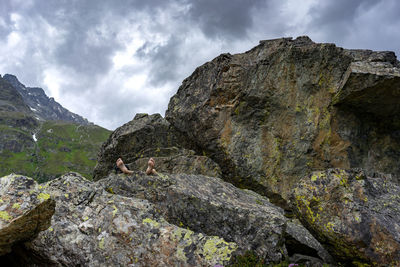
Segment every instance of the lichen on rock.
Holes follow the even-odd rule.
[[[328,169],[330,170],[315,172],[302,180],[294,189],[292,199],[293,205],[301,220],[337,260],[349,263],[356,262],[375,265],[396,266],[400,264],[400,236],[399,232],[400,226],[400,186],[389,181],[384,175],[375,174],[371,176],[367,171],[360,169],[345,170],[341,169]]]
[[[26,241],[32,240],[42,231],[46,229],[50,226],[50,221],[55,209],[55,201],[47,194],[43,193],[36,182],[31,178],[20,175],[13,174],[0,178],[0,256],[11,252],[13,246]]]

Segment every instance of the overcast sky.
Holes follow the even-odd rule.
[[[24,0],[0,0],[0,74],[15,74],[24,85],[42,87],[48,95],[70,110],[101,126],[112,130],[131,120],[139,112],[164,114],[170,98],[177,90],[184,78],[190,75],[196,67],[223,53],[234,53],[245,52],[258,44],[259,40],[307,35],[316,42],[329,42],[345,48],[359,48],[377,50],[390,50],[400,54],[400,1],[393,0],[238,0]]]

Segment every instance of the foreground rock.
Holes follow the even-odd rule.
[[[241,190],[217,178],[198,175],[188,175],[184,174],[172,175],[149,176],[138,173],[132,176],[118,175],[111,175],[105,179],[99,181],[108,191],[123,195],[147,199],[155,205],[170,223],[187,227],[195,232],[200,232],[208,235],[219,236],[238,245],[238,253],[243,254],[247,251],[254,251],[256,255],[267,262],[274,262],[283,260],[287,255],[286,249],[284,245],[284,234],[287,220],[283,215],[283,210],[273,205],[264,197],[248,190]]]
[[[55,198],[57,204],[56,211],[52,219],[51,228],[39,234],[38,238],[28,245],[28,250],[54,265],[71,266],[213,266],[217,264],[225,265],[237,248],[236,244],[215,236],[209,236],[176,226],[167,222],[156,210],[154,206],[146,200],[126,197],[108,193],[97,184],[88,181],[78,174],[70,173],[46,184],[46,191]]]
[[[210,157],[221,166],[224,179],[242,187],[251,188],[278,201],[282,198],[287,200],[291,189],[298,179],[307,175],[313,170],[335,167],[344,168],[357,167],[389,173],[399,176],[400,144],[400,93],[400,65],[393,52],[375,52],[367,50],[347,50],[331,44],[316,44],[307,37],[300,37],[294,40],[287,38],[264,41],[248,52],[234,55],[224,54],[197,68],[190,77],[184,80],[177,93],[171,98],[165,118]]]
[[[33,179],[19,175],[11,174],[11,175],[0,178],[0,256],[11,252],[13,246],[23,242],[32,240],[42,231],[49,227],[51,218],[55,210],[55,201],[47,194],[42,192],[37,184]]]
[[[294,190],[293,197],[293,203],[301,221],[312,231],[320,242],[325,245],[329,252],[340,261],[351,264],[364,263],[382,266],[400,266],[400,187],[392,183],[383,175],[376,175],[370,178],[364,170],[356,169],[347,171],[339,169],[331,169],[326,171],[316,172],[300,182]]]
[[[222,174],[219,166],[213,161],[207,157],[202,155],[196,155],[193,150],[194,146],[189,142],[164,119],[158,114],[151,115],[143,114],[137,114],[133,120],[115,130],[103,145],[98,157],[98,163],[94,170],[94,180],[98,180],[104,177],[114,170],[116,160],[121,157],[130,170],[145,170],[147,166],[147,162],[150,156],[155,159],[158,172],[177,173],[200,174],[218,177]]]
[[[290,257],[295,261],[322,265],[323,262],[331,262],[331,258],[305,228],[288,221],[283,215],[283,210],[270,203],[266,198],[251,191],[238,189],[218,178],[195,175],[162,175],[155,177],[138,172],[130,176],[112,174],[108,177],[95,183],[87,180],[77,173],[69,173],[44,185],[39,197],[47,199],[54,198],[57,205],[49,228],[39,233],[36,239],[31,241],[34,236],[19,241],[19,246],[13,246],[13,251],[0,261],[10,266],[167,266],[209,266],[230,264],[238,256],[251,252],[265,263],[279,262]],[[25,225],[17,225],[13,229],[14,234],[25,231]],[[19,191],[15,190],[15,195],[22,195]],[[45,228],[39,226],[37,230]]]

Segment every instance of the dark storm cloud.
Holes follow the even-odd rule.
[[[159,86],[166,82],[178,79],[177,78],[177,67],[180,63],[181,57],[179,53],[182,45],[182,41],[179,37],[172,35],[165,44],[153,46],[152,48],[150,43],[145,43],[136,53],[143,59],[151,62],[150,68],[151,68],[149,79],[150,83],[156,86]]]
[[[246,1],[236,0],[221,0],[217,1],[213,0],[204,0],[196,1],[190,1],[190,6],[189,17],[193,20],[194,24],[198,24],[206,36],[214,38],[242,38],[246,37],[247,31],[253,25],[252,12],[255,8],[263,7],[269,1],[261,0],[250,0]]]
[[[337,44],[352,48],[365,48],[381,50],[390,50],[395,51],[399,56],[400,30],[400,2],[396,0],[356,0],[352,1],[344,0],[328,0],[316,2],[310,9],[309,14],[311,17],[311,21],[308,27],[310,33],[318,32],[324,42],[333,42]]]
[[[135,17],[135,13],[145,10],[150,11],[150,9],[156,10],[164,7],[168,1],[155,0],[145,1],[125,1],[121,0],[115,1],[100,1],[96,0],[86,1],[70,0],[64,1],[36,1],[34,6],[30,9],[24,10],[19,10],[24,17],[34,16],[45,20],[52,26],[63,32],[62,43],[55,50],[51,56],[56,62],[56,64],[63,65],[72,68],[79,73],[85,72],[90,75],[103,74],[107,73],[112,64],[111,57],[115,51],[121,50],[121,45],[116,38],[117,33],[112,28],[118,28],[118,23]],[[150,17],[153,12],[149,12]]]
[[[48,57],[48,60],[53,60],[55,64],[71,68],[78,73],[85,73],[89,75],[104,75],[109,71],[112,65],[112,57],[115,52],[123,48],[112,29],[118,27],[118,23],[136,19],[136,15],[140,12],[145,12],[149,17],[153,17],[153,30],[158,31],[162,34],[172,34],[166,44],[156,44],[150,52],[145,55],[152,64],[152,76],[150,80],[153,84],[158,85],[164,82],[176,79],[177,75],[174,66],[179,58],[185,36],[185,28],[187,32],[198,26],[207,37],[222,39],[245,38],[246,32],[253,24],[251,11],[267,2],[262,0],[243,1],[239,0],[207,0],[193,1],[183,0],[167,1],[159,0],[137,1],[121,0],[107,1],[89,0],[85,1],[73,0],[52,0],[48,1],[38,1],[30,8],[22,9],[15,4],[2,7],[6,14],[17,10],[24,17],[42,18],[62,33],[62,41]],[[172,33],[163,25],[159,24],[158,14],[174,4],[182,6],[187,5],[189,11],[175,14],[173,23],[185,25],[183,33]],[[109,25],[102,31],[98,27]]]
[[[326,1],[321,1],[315,4],[315,6],[311,8],[309,13],[313,18],[313,24],[320,26],[331,26],[335,28],[339,24],[344,26],[347,25],[351,25],[352,21],[358,16],[358,11],[366,11],[376,5],[381,1],[379,0],[354,0],[350,1],[346,0],[328,0]]]

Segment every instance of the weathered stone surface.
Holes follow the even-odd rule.
[[[108,193],[98,184],[86,180],[77,173],[69,173],[44,185],[46,192],[53,196],[57,203],[56,211],[52,219],[52,224],[49,229],[41,233],[27,248],[56,265],[65,266],[213,266],[217,264],[225,265],[237,248],[236,244],[215,236],[209,236],[176,226],[167,222],[160,214],[151,203],[145,200]]]
[[[215,177],[221,177],[221,168],[212,160],[205,156],[195,155],[195,151],[174,147],[170,147],[168,148],[162,148],[155,151],[151,149],[149,150],[145,150],[142,157],[127,165],[130,170],[135,170],[139,171],[147,168],[148,161],[151,156],[156,162],[156,172],[176,174],[182,173],[191,174],[197,174]],[[152,156],[153,155],[165,155],[163,156]]]
[[[55,209],[55,201],[47,194],[42,192],[40,188],[33,179],[19,175],[13,174],[0,178],[0,256],[11,252],[11,248],[16,244],[34,239],[40,232],[46,229],[50,226],[50,221]]]
[[[200,174],[219,177],[221,175],[221,171],[218,165],[206,156],[200,155],[195,155],[192,145],[163,118],[158,114],[151,115],[143,114],[137,114],[133,120],[115,130],[103,145],[98,157],[98,163],[95,168],[94,173],[94,181],[103,178],[114,169],[117,158],[121,157],[127,166],[132,170],[146,170],[149,157],[153,157],[156,162],[156,168],[158,172],[179,173]]]
[[[361,50],[347,50],[331,44],[320,44],[312,42],[308,37],[300,37],[294,40],[290,38],[262,41],[260,45],[245,53],[234,55],[224,54],[197,68],[191,76],[184,80],[176,95],[171,98],[165,118],[211,158],[221,166],[224,179],[242,187],[252,188],[276,201],[281,197],[287,199],[293,186],[298,180],[315,170],[337,167],[341,168],[360,167],[400,176],[400,152],[399,85],[399,64],[392,52],[377,52]]]
[[[329,263],[335,263],[332,257],[325,249],[312,235],[297,219],[287,221],[285,232],[285,244],[291,259],[290,261],[297,263],[302,260],[309,261],[316,264]],[[307,258],[313,255],[314,259]]]
[[[364,263],[382,266],[400,266],[400,187],[386,179],[385,176],[377,175],[369,177],[367,172],[360,169],[345,170],[339,169],[330,169],[325,171],[316,172],[301,181],[294,190],[292,200],[296,211],[301,221],[317,238],[337,260],[351,264]]]
[[[287,254],[284,244],[284,234],[287,220],[283,215],[283,210],[270,203],[268,199],[252,191],[235,188],[232,184],[225,182],[218,178],[196,175],[188,175],[184,174],[172,175],[149,176],[139,173],[129,176],[112,174],[108,177],[99,181],[107,191],[126,196],[132,196],[146,199],[153,203],[169,222],[186,227],[196,232],[214,236],[219,236],[230,242],[235,242],[238,246],[237,254],[243,253],[249,250],[254,252],[266,262],[270,262],[283,260]]]

